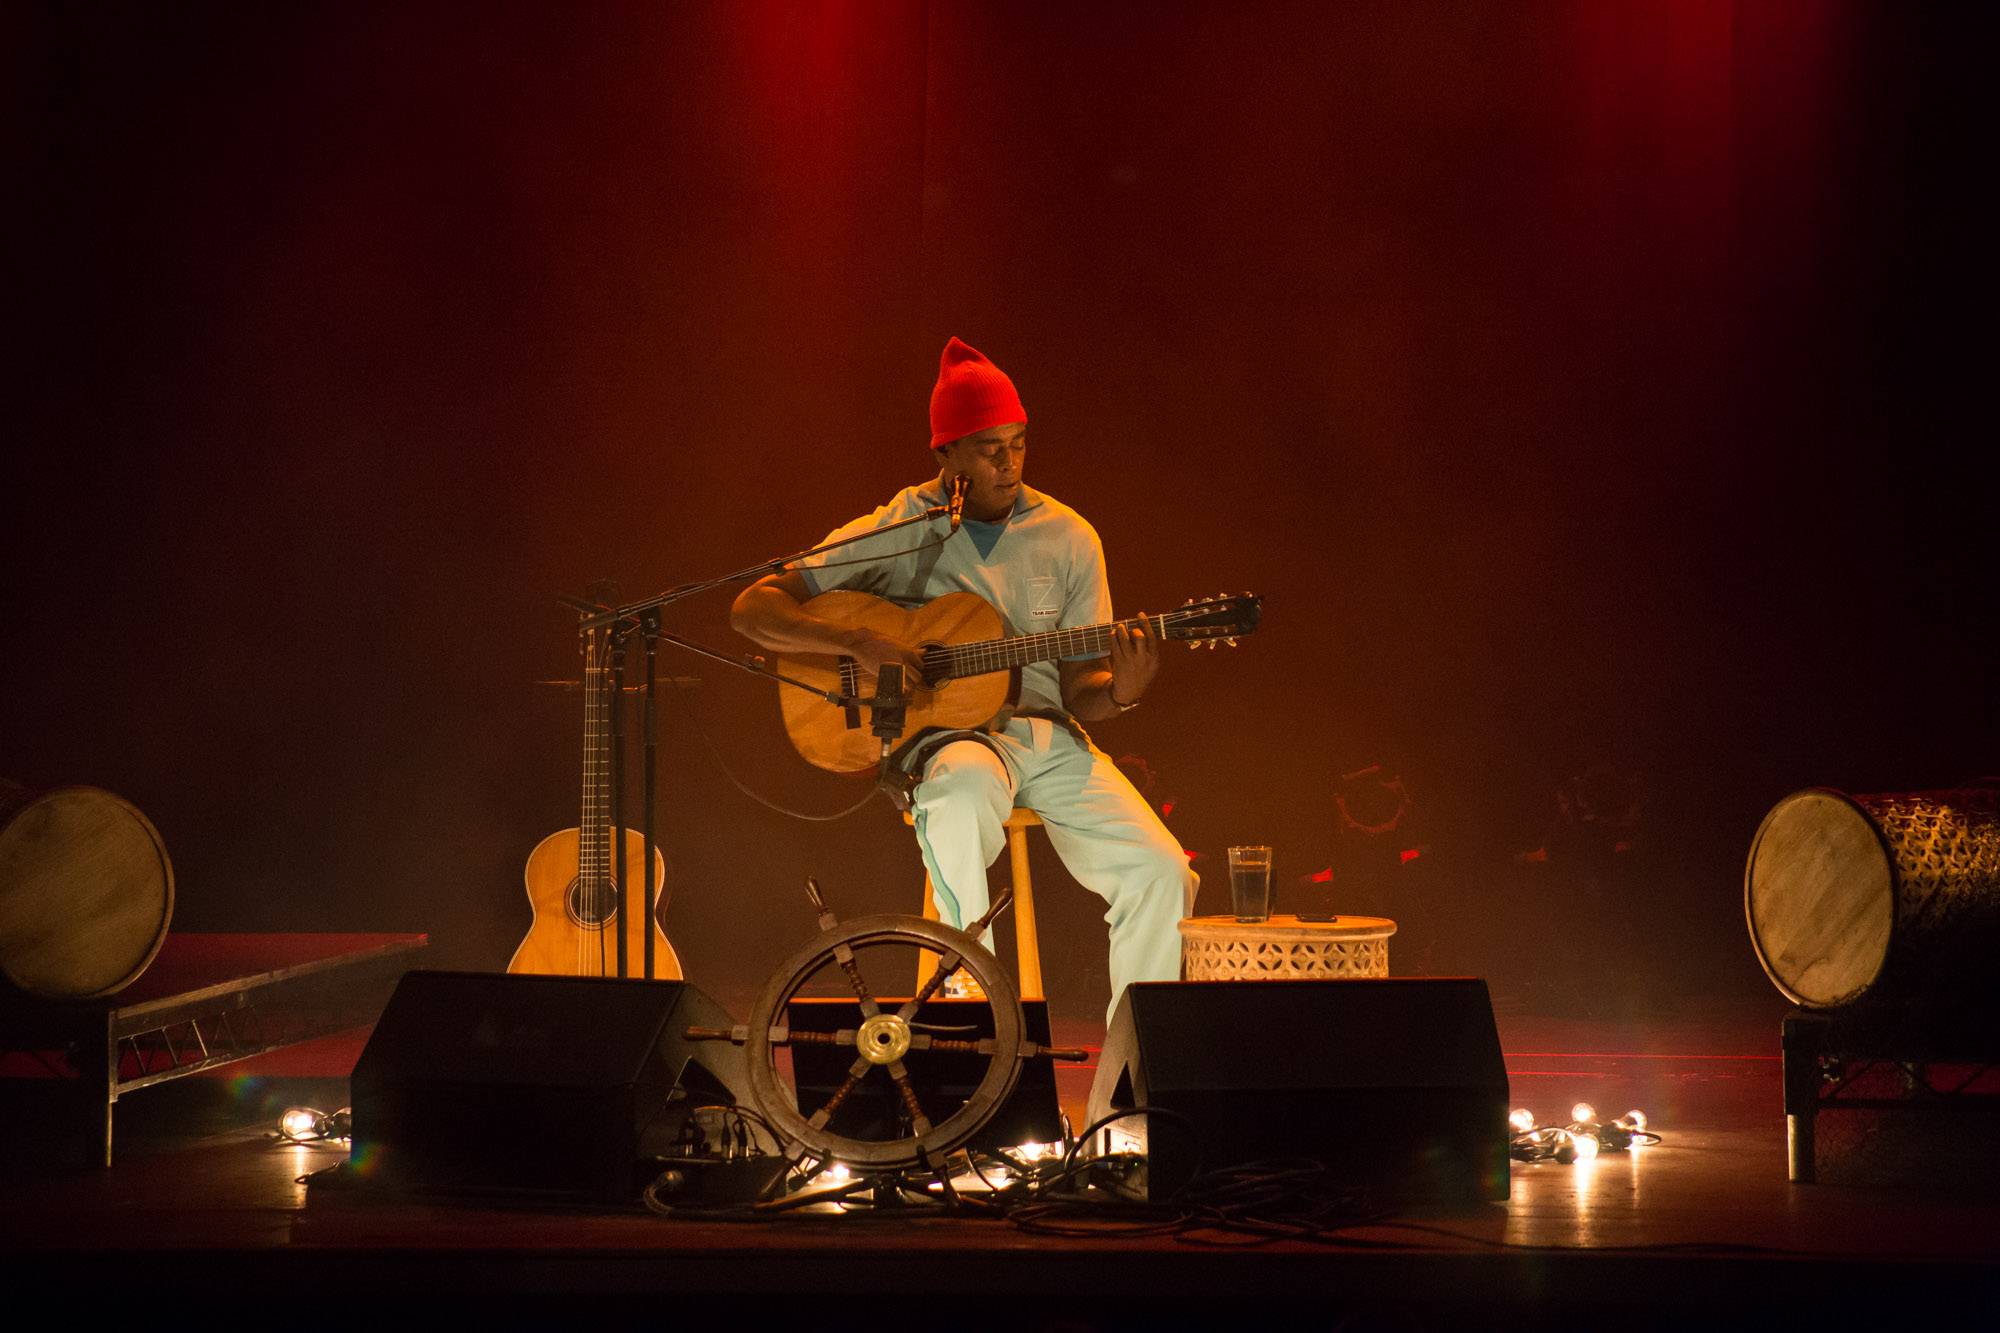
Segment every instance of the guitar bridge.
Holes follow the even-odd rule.
[[[839,660],[839,673],[841,694],[851,698],[857,695],[856,664],[855,659],[843,656]],[[846,729],[857,730],[861,727],[860,707],[855,703],[849,703],[842,708]]]

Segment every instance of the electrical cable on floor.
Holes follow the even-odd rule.
[[[1408,1250],[1424,1242],[1354,1234],[1361,1229],[1416,1233],[1492,1250],[1532,1253],[1697,1253],[1783,1255],[1794,1251],[1752,1244],[1696,1242],[1625,1245],[1553,1245],[1510,1241],[1429,1223],[1399,1220],[1393,1211],[1339,1180],[1317,1158],[1252,1162],[1204,1172],[1198,1162],[1193,1176],[1167,1199],[1149,1202],[1119,1196],[1093,1182],[1092,1176],[1121,1174],[1145,1160],[1138,1154],[1120,1153],[1079,1161],[1076,1154],[1093,1136],[1122,1118],[1139,1115],[1176,1122],[1193,1134],[1194,1124],[1160,1108],[1141,1108],[1106,1116],[1073,1138],[1060,1159],[1028,1162],[1003,1151],[955,1153],[989,1193],[936,1195],[935,1177],[913,1172],[860,1176],[829,1189],[806,1189],[768,1203],[717,1209],[684,1209],[661,1204],[649,1194],[648,1205],[663,1216],[718,1221],[765,1221],[806,1216],[814,1204],[833,1203],[840,1217],[908,1218],[920,1214],[1003,1220],[1026,1234],[1061,1239],[1117,1239],[1165,1236],[1181,1244],[1210,1249],[1258,1248],[1287,1241],[1358,1250]],[[996,1181],[992,1170],[1002,1170],[1013,1179]]]
[[[1097,1134],[1120,1119],[1138,1116],[1175,1121],[1198,1138],[1194,1123],[1161,1108],[1137,1108],[1106,1116],[1071,1138],[1062,1156],[1030,1161],[1004,1151],[961,1150],[953,1154],[986,1187],[985,1194],[940,1189],[936,1173],[908,1171],[862,1175],[814,1188],[823,1163],[801,1174],[802,1162],[789,1160],[772,1185],[791,1184],[792,1192],[758,1202],[715,1206],[676,1205],[662,1196],[665,1174],[645,1187],[640,1200],[655,1215],[676,1220],[767,1223],[793,1218],[907,1220],[920,1216],[1004,1221],[1027,1235],[1064,1239],[1172,1238],[1176,1243],[1208,1249],[1248,1249],[1289,1242],[1368,1251],[1411,1250],[1423,1241],[1351,1234],[1358,1230],[1407,1232],[1489,1250],[1529,1253],[1794,1255],[1797,1249],[1732,1242],[1671,1242],[1622,1245],[1568,1245],[1510,1241],[1432,1223],[1408,1221],[1336,1178],[1326,1164],[1314,1158],[1248,1162],[1204,1173],[1198,1163],[1191,1178],[1164,1200],[1144,1201],[1120,1196],[1092,1178],[1121,1175],[1146,1161],[1139,1153],[1114,1153],[1080,1161],[1077,1154]],[[776,1157],[759,1149],[748,1127],[753,1122],[779,1141],[775,1127],[759,1113],[741,1105],[711,1104],[694,1109],[718,1115],[729,1149],[717,1162]],[[352,1183],[354,1172],[345,1161],[297,1178],[306,1185]]]
[[[827,1189],[803,1188],[776,1200],[722,1207],[681,1207],[664,1200],[655,1186],[645,1191],[645,1206],[660,1216],[709,1221],[771,1221],[824,1203],[837,1207],[841,1216],[910,1217],[914,1212],[1003,1219],[1028,1234],[1082,1238],[1167,1235],[1201,1245],[1256,1245],[1314,1236],[1332,1226],[1351,1225],[1380,1215],[1350,1191],[1328,1186],[1325,1167],[1315,1162],[1252,1163],[1204,1174],[1200,1171],[1168,1201],[1151,1203],[1120,1198],[1093,1185],[1091,1176],[1126,1170],[1143,1160],[1134,1154],[1113,1154],[1078,1162],[1077,1153],[1095,1134],[1119,1120],[1136,1116],[1176,1121],[1193,1135],[1196,1127],[1184,1117],[1165,1110],[1140,1108],[1107,1115],[1074,1137],[1060,1160],[1029,1163],[1005,1153],[964,1152],[965,1162],[989,1193],[934,1195],[936,1176],[919,1173],[885,1173],[854,1178]],[[1002,1168],[1014,1179],[997,1184],[987,1168]]]

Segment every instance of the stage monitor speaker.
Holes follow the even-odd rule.
[[[1476,978],[1138,983],[1128,988],[1114,1012],[1089,1103],[1090,1124],[1117,1111],[1154,1107],[1171,1115],[1124,1117],[1093,1136],[1092,1154],[1141,1152],[1145,1164],[1119,1176],[1119,1189],[1142,1199],[1164,1201],[1198,1171],[1269,1160],[1317,1159],[1337,1182],[1384,1201],[1431,1202],[1506,1199],[1508,1192],[1508,1085],[1486,985]]]
[[[692,1043],[682,1035],[690,1025],[728,1029],[734,1022],[714,1000],[685,982],[412,970],[400,982],[351,1074],[352,1168],[360,1181],[393,1189],[448,1193],[523,1193],[616,1200],[634,1198],[650,1176],[651,1159],[671,1154],[693,1106],[749,1102],[742,1049],[728,1042]]]

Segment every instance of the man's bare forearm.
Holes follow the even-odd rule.
[[[821,619],[804,611],[798,601],[780,587],[759,583],[741,593],[731,610],[731,627],[760,646],[776,652],[842,654],[854,648],[866,632]]]
[[[835,655],[852,658],[860,668],[871,675],[888,663],[900,664],[911,677],[921,677],[926,668],[921,654],[914,648],[867,628],[846,626],[810,614],[783,580],[792,579],[795,587],[805,588],[793,574],[756,583],[739,596],[731,611],[731,627],[761,646],[778,653]]]

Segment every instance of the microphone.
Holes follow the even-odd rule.
[[[885,760],[891,755],[893,743],[903,733],[909,700],[904,693],[904,668],[899,664],[884,664],[879,670],[875,696],[865,701],[870,708],[873,734],[881,740],[882,756]]]
[[[962,473],[953,477],[950,487],[948,503],[948,511],[951,533],[956,533],[961,527],[967,481]]]

